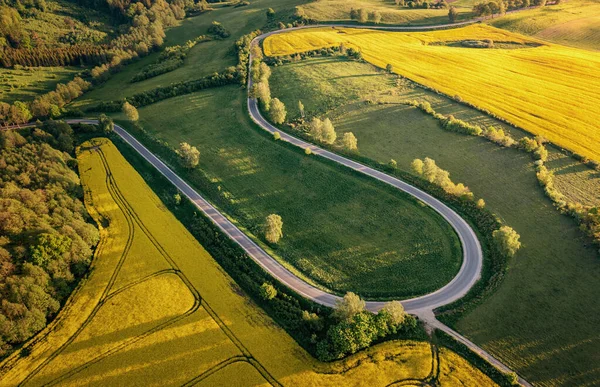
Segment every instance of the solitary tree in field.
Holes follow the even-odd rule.
[[[274,17],[275,15],[275,10],[274,12],[273,8],[268,8],[267,12],[266,13],[268,19],[270,19]]]
[[[319,118],[315,117],[314,117],[310,123],[310,127],[309,132],[310,134],[315,140],[320,141],[322,140],[323,124],[323,123]]]
[[[266,82],[260,81],[256,86],[256,95],[260,102],[264,110],[269,111],[271,103],[271,95],[269,86],[268,82]]]
[[[392,73],[393,71],[393,66],[391,64],[387,64],[386,66],[386,70],[388,73]]]
[[[286,114],[287,114],[285,106],[278,98],[274,98],[271,102],[270,111],[270,117],[272,121],[276,124],[281,124],[285,122]]]
[[[108,134],[114,131],[114,124],[112,119],[104,114],[101,114],[98,119],[98,125],[100,129],[104,134]]]
[[[416,175],[421,176],[423,175],[423,171],[424,165],[423,161],[419,159],[414,159],[411,163],[411,169]]]
[[[199,150],[195,147],[185,142],[181,142],[179,148],[178,153],[183,160],[184,165],[188,168],[194,168],[198,165],[199,161],[200,154]]]
[[[303,103],[300,101],[298,101],[298,107],[300,114],[301,118],[304,118],[305,116],[305,111]]]
[[[128,102],[124,102],[122,109],[128,120],[133,121],[133,122],[138,121],[139,117],[139,114],[136,108]]]
[[[334,127],[329,118],[325,118],[325,120],[323,120],[322,131],[322,141],[327,144],[333,144],[335,141],[337,137]]]
[[[306,147],[305,150],[305,154],[308,155],[312,154],[312,151],[310,147]]]
[[[352,292],[347,292],[343,299],[344,300],[337,301],[336,305],[336,309],[334,311],[334,316],[341,320],[348,320],[352,319],[352,317],[361,312],[365,309],[365,303],[359,296]]]
[[[493,232],[493,237],[496,242],[505,254],[510,257],[514,256],[518,250],[521,246],[519,234],[515,230],[508,226],[502,226],[501,228]]]
[[[282,228],[283,224],[281,216],[274,214],[272,214],[266,217],[265,230],[265,239],[270,243],[277,244],[283,236]]]
[[[270,300],[276,297],[277,293],[277,291],[271,284],[264,282],[261,286],[259,292],[260,292],[260,296],[265,300]]]
[[[454,6],[450,6],[448,14],[449,22],[451,23],[455,23],[458,17],[458,13],[457,9]]]
[[[393,159],[389,159],[391,160],[388,163],[389,167],[393,169],[397,169],[397,161]]]
[[[478,199],[477,203],[476,204],[477,208],[482,209],[485,207],[485,203],[484,199],[480,199],[482,198]]]
[[[371,17],[372,21],[376,24],[378,24],[381,22],[382,16],[380,12],[378,11],[374,11],[373,13],[372,11]]]
[[[367,10],[363,8],[358,11],[358,21],[363,24],[367,22],[368,20],[369,15]]]
[[[351,132],[345,132],[342,138],[342,144],[345,149],[349,151],[357,151],[357,140],[353,133]]]
[[[276,141],[281,139],[281,135],[280,132],[276,131],[277,132],[274,132],[273,136]]]

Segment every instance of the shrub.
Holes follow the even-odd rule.
[[[493,237],[496,242],[502,251],[509,257],[513,257],[521,246],[519,234],[515,230],[508,226],[503,226],[497,230],[493,232]]]
[[[357,151],[357,140],[353,133],[349,132],[345,132],[342,138],[342,145],[346,151]]]
[[[281,134],[277,131],[275,132],[274,132],[273,136],[276,141],[281,139]]]
[[[270,300],[274,299],[277,295],[277,290],[270,284],[265,282],[261,285],[260,290],[260,296],[265,300]]]
[[[225,29],[225,27],[220,23],[214,20],[208,30],[208,33],[214,35],[219,38],[223,39],[229,37],[230,35],[229,31]]]

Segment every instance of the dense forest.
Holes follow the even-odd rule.
[[[73,289],[78,279],[85,274],[90,264],[94,247],[99,239],[98,230],[92,224],[82,201],[83,194],[76,168],[76,161],[68,153],[73,151],[73,130],[68,124],[50,120],[36,128],[19,133],[15,131],[0,131],[0,358],[9,353],[14,346],[24,342],[46,326],[47,322],[54,316]]]

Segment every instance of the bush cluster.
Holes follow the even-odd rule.
[[[58,83],[55,90],[40,96],[28,103],[17,101],[11,105],[4,102],[0,102],[0,125],[6,125],[23,124],[27,123],[33,118],[43,119],[48,118],[58,118],[63,112],[63,107],[70,102],[81,95],[91,87],[91,84],[77,76],[74,80],[64,84]]]
[[[137,82],[157,76],[174,70],[182,66],[189,50],[199,43],[210,39],[203,34],[195,39],[187,41],[184,45],[178,45],[166,47],[159,57],[157,62],[146,66],[131,79],[131,82]]]
[[[237,79],[236,69],[232,67],[222,73],[216,73],[210,76],[195,80],[176,83],[164,87],[160,87],[136,94],[126,99],[131,105],[137,108],[151,104],[166,99],[181,95],[187,94],[208,88],[221,86],[236,83]],[[118,112],[122,110],[125,99],[103,102],[87,109],[87,111],[96,112]]]

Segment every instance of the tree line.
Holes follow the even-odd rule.
[[[19,125],[27,123],[33,119],[58,118],[63,112],[64,106],[76,98],[80,96],[91,87],[91,84],[79,77],[65,84],[57,84],[56,89],[50,92],[36,98],[30,102],[15,101],[12,105],[4,102],[0,102],[0,126]]]
[[[525,8],[532,6],[545,6],[547,1],[545,0],[496,0],[492,1],[485,1],[477,3],[473,6],[473,11],[477,16],[482,17],[492,16],[496,14],[503,14],[510,10]]]
[[[0,299],[0,357],[8,354],[14,346],[21,344],[46,326],[47,321],[55,315],[78,281],[86,272],[90,264],[93,248],[99,240],[98,229],[93,225],[82,201],[83,193],[76,170],[77,161],[69,155],[73,150],[73,130],[67,123],[47,121],[34,129],[28,129],[22,132],[12,131],[0,131]]]
[[[189,41],[182,45],[167,46],[161,53],[157,61],[146,66],[135,75],[131,80],[131,82],[136,82],[151,78],[174,70],[180,67],[184,64],[184,60],[187,56],[187,54],[196,44],[210,40],[209,36],[201,35]]]
[[[539,135],[534,138],[525,136],[517,141],[502,128],[489,127],[483,128],[458,119],[451,115],[445,116],[436,112],[427,101],[407,101],[406,104],[416,107],[438,120],[442,128],[451,131],[468,135],[484,137],[500,146],[518,149],[531,154],[535,161],[536,175],[539,183],[543,188],[546,195],[560,211],[573,217],[579,224],[582,231],[592,238],[595,244],[600,246],[600,206],[586,206],[577,202],[571,202],[554,186],[554,175],[552,171],[548,170],[545,163],[550,155],[546,146],[547,140]],[[579,159],[591,168],[600,169],[598,163],[580,157]]]

